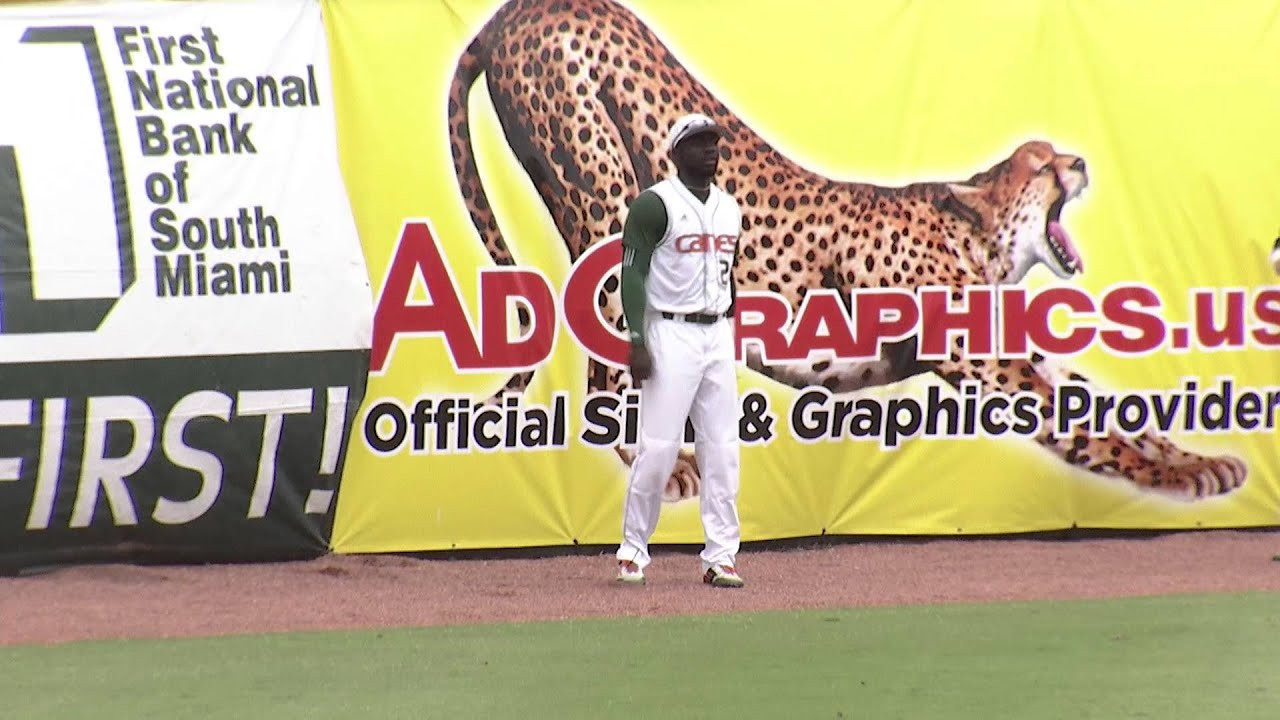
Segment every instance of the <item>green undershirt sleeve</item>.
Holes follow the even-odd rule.
[[[630,344],[644,346],[646,300],[645,285],[653,252],[666,232],[667,218],[663,203],[657,195],[649,191],[644,191],[632,202],[623,229],[623,258],[621,274],[621,295]]]

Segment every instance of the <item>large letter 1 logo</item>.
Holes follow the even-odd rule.
[[[0,146],[0,333],[83,332],[97,330],[119,297],[40,299],[35,298],[30,237],[20,176],[17,150],[12,146]],[[113,201],[121,293],[127,291],[135,281],[136,273],[124,169],[113,106],[101,56],[93,27],[66,27],[29,28],[22,37],[23,43],[75,43],[83,47],[95,94]],[[70,197],[65,212],[75,213],[75,197]]]

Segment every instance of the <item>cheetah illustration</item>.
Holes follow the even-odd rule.
[[[676,117],[692,111],[707,113],[727,130],[718,182],[742,204],[743,222],[735,279],[740,290],[770,292],[784,298],[796,311],[808,290],[831,287],[845,296],[859,288],[1017,284],[1038,263],[1064,280],[1083,270],[1083,259],[1059,220],[1063,205],[1077,197],[1089,182],[1083,158],[1057,152],[1048,141],[1025,142],[995,166],[957,182],[920,182],[896,188],[836,180],[811,172],[781,154],[713,96],[636,16],[611,0],[512,0],[497,11],[460,56],[447,101],[453,160],[462,198],[494,263],[514,264],[478,175],[470,137],[468,96],[481,73],[510,148],[530,178],[575,260],[594,244],[619,233],[629,202],[643,189],[672,170],[661,140]],[[745,353],[744,362],[752,370],[794,388],[821,387],[842,394],[931,372],[953,386],[976,380],[988,391],[1039,393],[1045,420],[1036,440],[1067,463],[1099,475],[1122,478],[1144,489],[1192,499],[1224,494],[1243,485],[1247,468],[1234,457],[1206,457],[1185,451],[1159,435],[1091,437],[1083,428],[1070,438],[1053,437],[1053,389],[1058,379],[1084,380],[1079,375],[1055,369],[1043,355],[1024,359],[968,358],[958,341],[946,360],[919,361],[914,339],[891,345],[874,361],[825,358],[804,362],[768,363],[758,351]],[[587,379],[590,391],[621,392],[631,384],[627,370],[590,360]],[[685,452],[665,489],[668,502],[697,494],[696,460]],[[616,270],[596,298],[603,317],[620,331],[625,328]],[[533,372],[515,374],[500,392],[523,392]],[[631,452],[617,448],[621,460],[630,465]]]

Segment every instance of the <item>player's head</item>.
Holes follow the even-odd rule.
[[[678,118],[670,128],[667,141],[669,153],[678,170],[698,176],[710,178],[714,176],[719,162],[719,141],[727,132],[711,118],[701,113],[691,113]]]

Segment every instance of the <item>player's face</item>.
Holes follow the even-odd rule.
[[[720,135],[715,132],[702,132],[685,139],[678,144],[674,153],[674,158],[677,166],[700,176],[711,177],[715,175],[720,157],[719,151]]]

